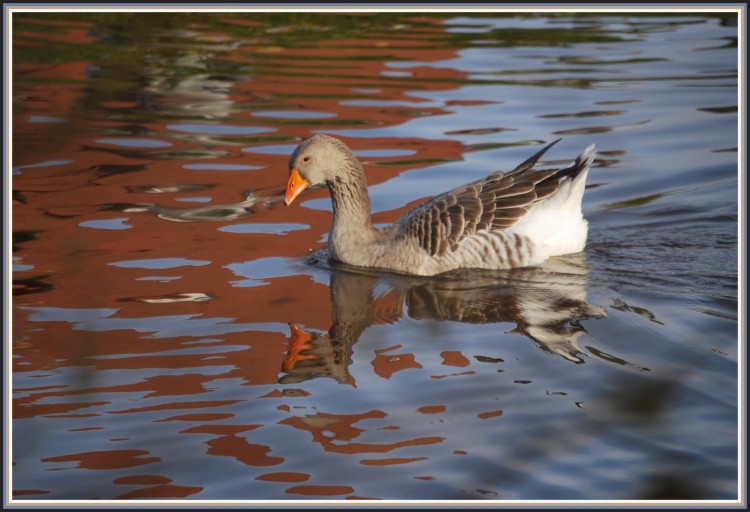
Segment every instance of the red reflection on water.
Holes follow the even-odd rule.
[[[223,436],[232,436],[262,427],[262,425],[235,425],[218,424],[214,425],[202,425],[188,428],[179,432],[182,433],[204,433],[217,434]]]
[[[132,475],[117,478],[113,480],[113,483],[127,485],[145,485],[166,484],[171,482],[170,478],[156,475]]]
[[[418,408],[418,412],[425,414],[434,414],[444,412],[446,411],[447,407],[442,405],[436,405],[432,406],[425,406]]]
[[[151,377],[145,379],[141,382],[109,388],[95,388],[87,391],[100,393],[111,392],[132,392],[141,391],[146,392],[143,398],[162,396],[197,395],[208,392],[202,385],[214,379],[210,377],[197,374],[187,374],[185,375],[175,375]]]
[[[145,457],[149,452],[145,450],[109,450],[105,451],[98,451],[79,453],[61,456],[40,459],[44,462],[79,462],[78,467],[95,470],[102,469],[115,469],[139,466],[161,461],[160,457]]]
[[[154,498],[183,498],[199,492],[204,488],[200,487],[194,487],[182,486],[171,484],[172,480],[166,477],[157,475],[131,475],[113,479],[113,483],[117,485],[146,486],[150,486],[142,489],[138,489],[119,496],[115,499],[135,499],[139,498],[143,499]]]
[[[447,68],[419,65],[409,69],[410,77],[382,79],[390,60],[428,62],[453,59],[457,51],[444,45],[440,20],[428,20],[435,29],[357,39],[321,41],[299,47],[247,44],[216,59],[223,62],[262,63],[270,70],[239,78],[217,100],[227,108],[221,115],[188,110],[195,98],[181,95],[178,83],[162,88],[152,77],[167,76],[184,65],[155,57],[127,76],[120,94],[116,83],[122,69],[100,81],[89,75],[91,69],[108,64],[81,60],[50,65],[14,60],[14,92],[21,115],[13,115],[13,166],[28,166],[55,159],[56,165],[26,168],[12,178],[14,255],[33,268],[13,271],[13,374],[25,376],[24,388],[13,401],[13,419],[56,416],[59,427],[69,433],[112,428],[87,423],[115,413],[137,426],[140,419],[174,431],[163,435],[194,434],[202,456],[230,457],[248,466],[275,466],[284,462],[270,447],[243,437],[272,419],[261,417],[235,425],[225,409],[246,402],[246,395],[215,400],[208,395],[224,382],[238,380],[254,398],[253,386],[276,384],[287,344],[285,332],[231,328],[239,324],[287,325],[292,322],[322,331],[331,325],[330,287],[285,269],[254,287],[242,287],[229,265],[272,257],[300,261],[310,250],[322,247],[321,236],[328,231],[331,213],[303,206],[259,208],[246,221],[270,224],[303,223],[311,227],[284,234],[219,232],[233,221],[183,223],[167,221],[150,213],[114,211],[104,205],[148,203],[170,208],[185,207],[185,197],[206,194],[216,206],[241,201],[248,190],[271,190],[286,183],[288,155],[242,151],[272,143],[178,133],[169,127],[177,119],[272,128],[271,135],[292,144],[316,131],[330,131],[367,121],[367,127],[393,127],[420,116],[437,116],[446,113],[409,93],[415,90],[454,90],[466,75]],[[363,162],[370,184],[377,184],[434,161],[460,159],[464,148],[457,141],[431,141],[417,137],[345,138],[354,150],[409,149],[415,164],[387,157],[370,157]],[[290,418],[279,422],[313,434],[313,441],[336,453],[384,453],[401,447],[440,443],[441,437],[424,437],[387,444],[332,444],[333,439],[351,441],[364,431],[353,426],[359,420],[386,416],[380,410],[353,416],[317,415],[324,427],[311,418]],[[65,455],[66,446],[47,440],[47,453],[14,453],[48,463],[78,463],[80,469],[101,470],[129,468],[161,461],[148,450],[96,450]],[[45,46],[56,41],[83,47],[96,42],[92,22],[55,21],[46,16],[26,15],[24,29],[13,34],[23,44]],[[179,468],[173,476],[113,475],[113,484],[143,486],[119,495],[120,499],[186,497],[199,493],[203,488],[178,485]],[[58,308],[62,310],[113,310],[107,320],[130,322],[127,327],[105,328],[65,319],[34,321],[35,308]],[[272,110],[310,110],[336,114],[329,121],[281,123],[252,115],[243,105],[273,104]],[[208,336],[158,332],[158,320],[169,317],[216,321],[227,329]],[[412,355],[381,352],[372,363],[377,374],[385,378],[408,368],[421,368]],[[168,258],[207,261],[208,265],[160,269],[115,267],[113,262]],[[127,148],[99,141],[114,134],[169,142],[166,148]],[[309,485],[289,488],[289,494],[335,496],[354,493],[349,486]],[[185,169],[185,163],[248,164],[262,169],[235,173]],[[352,106],[341,98],[370,99],[352,90],[380,88],[373,100],[406,102],[406,106]],[[101,439],[127,439],[140,449],[154,442],[133,426]],[[309,474],[280,471],[256,477],[262,481],[304,482]],[[178,297],[193,292],[213,300],[159,303],[135,300],[144,297]],[[201,186],[205,192],[146,192],[162,184]],[[14,496],[44,494],[39,485],[16,479]],[[401,298],[396,298],[375,315],[396,319],[402,315]],[[80,223],[124,218],[121,229],[94,229]],[[375,223],[392,221],[410,206],[375,214]],[[215,19],[228,24],[257,23],[250,18],[217,14]],[[333,61],[343,68],[346,78],[319,72]],[[269,399],[292,396],[291,389],[261,393]],[[30,379],[54,379],[55,385],[27,386]],[[60,119],[53,123],[32,122],[30,114]],[[306,194],[306,199],[327,197],[324,190]],[[65,485],[49,484],[54,493],[66,493]],[[65,29],[53,33],[45,28],[52,23]],[[335,439],[321,435],[323,429],[334,430]],[[450,367],[461,358],[451,356],[445,360]],[[295,397],[310,396],[305,390],[296,390]],[[203,445],[205,434],[216,436]],[[168,280],[147,280],[162,275]]]
[[[474,371],[468,371],[464,372],[450,374],[442,375],[433,375],[429,378],[434,379],[443,379],[448,377],[463,376],[469,376],[474,375],[477,373]]]
[[[501,410],[495,410],[497,411],[492,411],[478,414],[479,419],[487,419],[501,416],[504,412]]]
[[[390,348],[375,350],[376,354],[371,363],[376,374],[386,379],[390,379],[397,372],[409,369],[421,369],[422,367],[416,360],[413,353],[390,354],[389,352],[402,348],[398,345]]]
[[[192,421],[196,422],[207,421],[212,421],[230,418],[235,415],[229,414],[203,413],[199,413],[197,414],[187,414],[175,416],[168,417],[163,419],[155,420],[157,422],[180,421]]]
[[[330,452],[351,454],[366,453],[382,453],[409,446],[420,446],[441,443],[443,438],[430,436],[383,444],[350,442],[365,432],[364,430],[353,426],[360,421],[370,419],[383,418],[387,416],[383,411],[374,410],[366,413],[349,415],[339,415],[323,413],[301,417],[293,416],[278,422],[311,433],[314,441],[320,444],[325,450]]]
[[[310,475],[305,473],[287,472],[275,472],[273,473],[267,473],[256,477],[256,480],[261,480],[277,482],[285,482],[290,483],[307,481],[310,477]]]
[[[470,360],[463,355],[460,351],[444,351],[440,354],[443,359],[442,365],[450,366],[463,367],[470,365]]]
[[[138,499],[161,498],[172,498],[176,499],[183,498],[196,494],[202,491],[204,487],[191,487],[166,484],[146,488],[126,493],[117,497],[116,499]]]
[[[302,485],[300,486],[294,486],[289,488],[286,492],[290,494],[299,494],[313,496],[333,496],[349,494],[353,493],[354,491],[353,487],[342,485]]]
[[[272,448],[262,445],[249,443],[243,438],[232,435],[225,435],[211,440],[207,442],[210,448],[207,453],[213,455],[232,457],[245,464],[251,466],[272,466],[280,464],[284,462],[284,458],[269,456]]]
[[[414,457],[410,458],[398,458],[376,459],[365,459],[359,460],[360,464],[372,466],[384,466],[405,464],[426,460],[430,460],[426,457]]]
[[[78,404],[71,403],[45,404],[34,403],[38,398],[38,396],[23,397],[16,400],[13,405],[13,416],[16,418],[25,418],[39,416],[47,416],[56,415],[90,407],[107,404],[109,402],[90,402]],[[91,415],[68,415],[68,417],[87,417]]]
[[[17,490],[13,490],[13,497],[30,496],[37,496],[49,494],[49,491],[42,490],[28,489],[19,489]]]
[[[203,409],[209,407],[219,407],[233,404],[241,402],[241,400],[232,400],[228,401],[202,401],[180,402],[161,404],[145,407],[133,408],[124,410],[110,411],[110,414],[120,414],[139,413],[153,411],[160,411],[172,409]]]

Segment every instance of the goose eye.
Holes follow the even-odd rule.
[[[309,156],[305,156],[303,159],[303,162],[309,162],[310,158]]]

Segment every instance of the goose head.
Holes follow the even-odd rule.
[[[287,206],[293,202],[305,189],[319,185],[328,184],[332,181],[361,171],[361,167],[348,147],[341,141],[333,137],[322,134],[317,134],[305,140],[295,149],[290,158],[289,165],[289,176],[284,201]]]

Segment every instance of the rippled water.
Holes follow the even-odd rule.
[[[737,24],[734,15],[380,13],[369,15],[223,13],[201,14],[18,14],[13,15],[12,304],[12,494],[18,501],[74,499],[329,500],[736,500],[738,496],[738,117]],[[586,252],[552,260],[540,268],[413,278],[331,265],[322,253],[331,217],[326,190],[308,192],[288,209],[280,202],[290,153],[300,140],[318,131],[342,137],[365,164],[376,224],[390,223],[418,200],[522,162],[544,143],[562,137],[542,165],[566,164],[592,142],[599,148],[583,204],[591,229]]]

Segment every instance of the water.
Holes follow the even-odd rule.
[[[14,14],[12,209],[12,495],[17,500],[392,500],[736,500],[738,496],[738,120],[737,25],[730,14],[378,14]],[[542,165],[565,164],[594,142],[599,150],[583,203],[591,232],[586,250],[533,269],[414,278],[333,265],[321,255],[331,218],[326,190],[306,192],[288,209],[280,201],[290,152],[303,138],[320,131],[342,137],[365,164],[376,224],[388,224],[416,202],[501,168],[508,170],[557,137],[564,139],[545,156]]]

